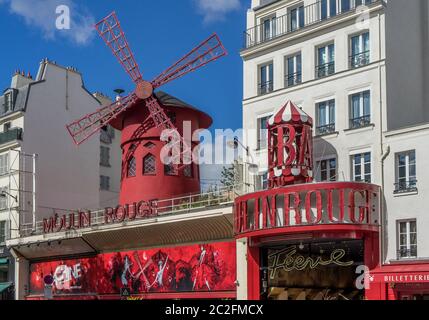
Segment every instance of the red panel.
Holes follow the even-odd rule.
[[[118,294],[121,288],[126,287],[130,288],[133,294],[156,293],[199,292],[212,292],[235,291],[236,271],[236,254],[234,241],[226,243],[219,243],[127,252],[103,254],[90,258],[67,260],[32,264],[30,270],[30,294],[41,294],[44,289],[43,277],[49,274],[54,275],[54,295],[87,294]]]

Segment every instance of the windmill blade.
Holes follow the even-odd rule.
[[[174,164],[182,164],[182,158],[184,162],[190,162],[192,159],[192,151],[191,147],[187,141],[179,134],[177,129],[166,114],[156,98],[153,96],[145,100],[147,107],[156,126],[165,130],[172,130],[173,135],[179,136],[181,139],[175,139],[172,149],[179,148],[180,152],[173,155],[172,160]],[[176,171],[181,169],[185,166],[176,166]]]
[[[131,50],[127,40],[115,12],[112,12],[111,14],[96,24],[95,27],[99,34],[118,60],[121,65],[130,76],[132,80],[136,83],[142,80],[142,76],[138,65]]]
[[[115,118],[121,113],[129,108],[137,102],[139,99],[134,93],[117,101],[106,107],[100,109],[93,113],[89,114],[82,118],[66,126],[76,145],[79,145],[88,139],[97,132],[103,127],[107,125],[111,120]]]
[[[227,53],[217,34],[214,34],[206,40],[165,71],[152,81],[153,88],[157,88],[171,81],[181,77],[202,67],[213,61],[214,61],[226,55]]]

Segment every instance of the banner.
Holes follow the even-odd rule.
[[[30,266],[30,294],[43,294],[44,288],[44,277],[51,274],[54,278],[53,289],[55,295],[68,294],[119,294],[122,288],[129,288],[132,294],[152,293],[228,291],[235,290],[236,272],[236,251],[234,242],[229,242],[146,250],[101,254],[91,258],[75,259],[49,262],[35,263]]]

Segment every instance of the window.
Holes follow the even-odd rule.
[[[150,149],[152,149],[156,147],[156,145],[154,143],[150,142],[149,142],[145,144],[144,147]]]
[[[333,159],[323,160],[319,162],[320,174],[320,181],[323,182],[331,181],[336,181],[337,179],[337,161],[334,157]]]
[[[165,164],[164,167],[164,171],[165,175],[169,176],[173,176],[177,175],[177,173],[175,165],[172,163],[170,164]]]
[[[294,31],[304,27],[305,25],[304,6],[302,5],[294,8],[289,11],[290,21],[289,27],[290,31]]]
[[[350,11],[352,7],[352,0],[341,0],[341,12],[344,13]]]
[[[258,133],[258,150],[262,150],[267,148],[268,146],[268,122],[271,117],[271,116],[272,115],[268,116],[257,119]]]
[[[264,173],[259,176],[259,190],[267,190],[268,188],[268,173]]]
[[[318,123],[316,131],[316,135],[322,135],[329,134],[335,132],[335,100],[332,100],[323,102],[317,104],[317,123]]]
[[[186,165],[184,168],[183,173],[185,177],[191,178],[193,177],[193,173],[192,166],[190,163],[190,165]]]
[[[301,83],[302,81],[302,58],[300,53],[293,56],[287,57],[286,60],[286,87],[290,87]]]
[[[371,124],[370,107],[370,91],[366,91],[364,92],[351,95],[350,101],[351,105],[350,111],[351,115],[350,120],[350,129],[354,129],[363,127],[367,126]]]
[[[4,111],[5,113],[12,110],[13,102],[13,92],[11,91],[9,92],[7,92],[4,96]]]
[[[136,161],[135,157],[131,157],[128,162],[127,167],[127,176],[130,177],[136,177]]]
[[[149,154],[144,158],[143,163],[143,174],[146,175],[155,175],[156,173],[156,159],[154,155],[150,154]]]
[[[6,221],[0,221],[0,244],[4,244],[6,241]]]
[[[399,237],[398,246],[398,259],[405,258],[417,258],[417,229],[416,220],[410,220],[408,221],[402,221],[398,222],[398,239]]]
[[[100,176],[100,189],[105,191],[109,191],[110,189],[110,177],[104,176]]]
[[[320,6],[321,20],[325,20],[329,17],[333,17],[337,15],[337,0],[321,0],[320,2]]]
[[[110,167],[110,148],[104,146],[100,146],[100,165],[104,167]]]
[[[4,175],[8,173],[9,171],[9,154],[3,154],[1,155],[0,156],[0,175]]]
[[[361,182],[371,183],[371,153],[365,153],[361,154],[357,154],[353,156],[352,157],[352,161],[353,179],[354,181]]]
[[[417,191],[416,168],[416,155],[415,150],[411,151],[400,153],[396,155],[396,176],[395,193],[407,192],[412,191]]]
[[[271,61],[271,63],[264,65],[260,67],[260,75],[259,94],[265,94],[273,91],[273,64]]]
[[[317,48],[317,58],[316,77],[318,78],[322,78],[331,75],[335,73],[335,46],[334,44],[331,44]]]
[[[272,16],[268,18],[265,18],[262,22],[263,34],[262,32],[263,41],[267,41],[275,37],[276,35],[276,25],[277,21],[276,16]]]
[[[369,35],[369,31],[351,38],[351,51],[350,62],[351,68],[355,68],[363,66],[369,64],[370,60],[369,36]]]
[[[8,194],[3,192],[8,192],[8,188],[6,187],[2,187],[4,188],[0,188],[0,210],[4,210],[8,208]]]
[[[11,128],[11,122],[8,122],[4,124],[3,127],[3,131],[6,132],[10,130]]]

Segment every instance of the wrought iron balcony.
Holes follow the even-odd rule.
[[[413,258],[417,258],[417,246],[413,246],[412,248],[408,249],[399,249],[397,252],[397,256],[398,260],[400,259]]]
[[[302,83],[302,73],[300,72],[295,73],[286,75],[285,80],[285,86],[287,87],[291,87]]]
[[[330,134],[335,132],[335,123],[333,123],[331,124],[318,126],[316,129],[316,134],[320,136]]]
[[[22,140],[22,131],[24,131],[20,128],[12,128],[14,129],[10,129],[7,131],[0,133],[0,145],[3,144],[18,140]]]
[[[315,3],[304,7],[303,9],[304,21],[300,21],[296,14],[293,15],[289,12],[282,16],[270,19],[269,23],[264,23],[265,21],[258,25],[245,31],[244,34],[243,49],[248,49],[270,41],[291,33],[301,30],[307,27],[333,19],[338,16],[348,14],[355,11],[356,8],[363,4],[369,6],[377,3],[381,3],[382,0],[369,0],[353,1],[335,0],[335,6],[325,7],[323,1],[318,1]]]
[[[371,124],[371,119],[370,115],[366,115],[366,116],[350,119],[350,129],[356,129],[368,126]]]
[[[266,81],[268,82],[260,83],[258,86],[258,94],[261,95],[269,93],[273,91],[273,81]]]
[[[335,62],[333,61],[328,63],[327,63],[316,66],[316,78],[321,78],[326,77],[335,73]]]
[[[395,189],[394,193],[397,194],[417,191],[417,181],[416,179],[412,179],[408,181],[400,181],[396,183],[395,184]]]
[[[350,64],[351,68],[356,68],[364,66],[370,63],[370,51],[366,51],[361,53],[360,53],[350,56]]]

